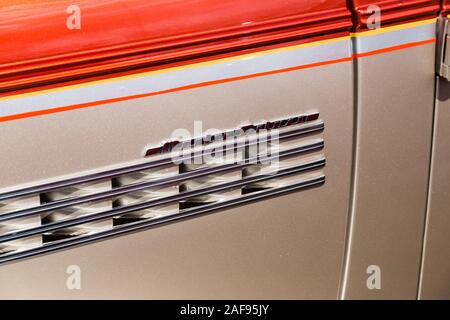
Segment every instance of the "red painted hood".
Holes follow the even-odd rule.
[[[7,0],[2,2],[0,9],[0,76],[3,80],[0,89],[10,86],[66,79],[82,74],[93,74],[133,66],[144,66],[150,63],[169,61],[207,53],[227,51],[298,39],[305,39],[351,29],[350,13],[347,9],[345,0],[206,0],[80,0],[76,1],[56,0]],[[66,26],[66,19],[71,15],[65,12],[70,4],[77,4],[81,11],[81,29],[69,30]]]

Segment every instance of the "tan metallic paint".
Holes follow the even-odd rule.
[[[438,79],[438,90],[436,102],[434,136],[433,153],[431,171],[429,202],[427,217],[427,221],[424,244],[424,249],[419,299],[450,299],[450,182],[450,83],[444,79]]]
[[[233,128],[247,121],[278,118],[314,110],[319,110],[326,127],[324,134],[327,163],[325,170],[327,180],[324,186],[178,223],[163,226],[150,230],[0,266],[0,298],[186,298],[257,298],[290,299],[315,298],[337,299],[343,264],[351,176],[353,113],[352,63],[348,62],[324,67],[286,73],[97,107],[4,123],[1,127],[0,155],[3,177],[0,183],[4,189],[21,184],[140,159],[145,145],[167,139],[175,128],[193,129],[193,120],[203,120],[204,128]],[[73,264],[80,265],[82,272],[82,290],[66,289],[66,267]]]
[[[358,93],[357,136],[354,196],[348,252],[347,266],[341,296],[346,299],[416,299],[417,294],[426,205],[432,129],[434,78],[434,45],[426,45],[358,59]],[[369,265],[378,265],[381,269],[381,290],[369,290],[366,285],[366,281],[369,276],[366,272]]]

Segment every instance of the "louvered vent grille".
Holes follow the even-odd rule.
[[[325,180],[323,169],[325,165],[323,133],[324,125],[321,119],[280,129],[279,140],[259,145],[258,134],[247,136],[240,142],[226,142],[225,149],[234,161],[225,161],[220,157],[206,163],[196,152],[183,155],[184,162],[176,164],[169,155],[157,159],[115,169],[0,194],[0,263],[31,256],[132,231],[142,230],[163,223],[248,203],[323,184]],[[215,145],[201,146],[201,156]]]

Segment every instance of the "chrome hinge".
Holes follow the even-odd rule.
[[[437,56],[436,63],[437,73],[442,77],[450,81],[450,23],[449,19],[445,18],[438,18],[438,31]]]

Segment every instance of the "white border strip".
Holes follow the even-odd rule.
[[[68,87],[59,91],[44,92],[41,94],[37,94],[11,97],[10,99],[0,99],[0,117],[25,113],[104,100],[157,92],[200,83],[237,77],[289,68],[299,66],[351,57],[351,42],[350,37],[313,46],[297,46],[280,50],[269,51],[265,54],[258,53],[246,55],[232,59],[218,60],[218,63],[211,63],[185,68],[176,68],[172,71],[149,73],[140,76],[97,83],[88,86]]]
[[[387,48],[411,43],[424,41],[432,39],[436,37],[436,25],[433,21],[428,24],[385,32],[377,34],[370,34],[370,30],[367,35],[362,34],[354,36],[355,53],[360,54]]]

